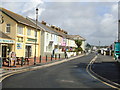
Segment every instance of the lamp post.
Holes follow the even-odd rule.
[[[36,8],[36,25],[35,38],[35,48],[34,61],[34,65],[36,65],[36,49],[37,37],[37,29],[38,17],[38,8]]]

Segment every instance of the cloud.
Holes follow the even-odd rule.
[[[43,2],[42,0],[31,0],[28,2],[22,2],[20,3],[16,2],[6,3],[8,2],[3,2],[3,6],[8,9],[16,13],[20,14],[24,16],[28,16],[35,19],[35,8],[38,7],[39,9],[39,21],[40,21],[44,20],[45,21],[49,24],[55,25],[60,27],[65,30],[68,31],[69,34],[78,34],[85,38],[86,38],[88,43],[97,45],[98,43],[96,42],[100,41],[104,45],[109,45],[116,40],[117,36],[117,15],[118,9],[117,11],[118,6],[117,2],[107,2],[108,0],[105,2],[101,2],[98,0],[97,1],[97,2],[75,2],[70,1],[64,2],[57,0],[60,2],[54,2],[50,0],[45,1],[47,2]],[[92,0],[88,0],[90,1]]]
[[[32,18],[35,18],[35,12],[36,8],[39,8],[39,15],[41,15],[41,14],[44,9],[45,8],[40,7],[44,4],[43,0],[29,0],[29,2],[24,0],[10,1],[12,0],[7,1],[9,0],[4,0],[6,1],[3,1],[1,6],[7,9],[19,14],[24,16],[28,16]]]
[[[45,11],[43,11],[41,15],[41,19],[46,21],[50,24],[55,24],[53,25],[59,26],[65,30],[69,32],[69,34],[78,34],[86,38],[89,43],[96,44],[96,42],[100,40],[101,42],[105,42],[102,44],[108,45],[115,41],[115,40],[117,37],[117,12],[116,7],[117,9],[117,3],[93,3],[95,2],[89,3],[70,3],[72,2],[66,3],[62,3],[58,2],[60,3],[46,3],[46,6]]]

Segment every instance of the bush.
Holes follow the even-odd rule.
[[[76,52],[82,51],[84,50],[80,47],[75,49]]]

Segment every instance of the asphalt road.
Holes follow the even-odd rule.
[[[120,84],[120,63],[118,63],[114,60],[112,56],[108,56],[98,55],[98,57],[95,62],[92,66],[92,70],[99,75],[107,79],[116,83]]]
[[[14,75],[7,78],[3,80],[2,84],[3,86],[3,88],[112,88],[108,86],[95,79],[88,74],[86,70],[86,67],[90,61],[94,58],[95,54],[89,54],[89,55],[78,58],[61,64],[55,65],[50,67],[44,68],[38,70],[25,72],[23,73]]]

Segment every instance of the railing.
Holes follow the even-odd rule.
[[[18,66],[19,64],[19,68],[21,65],[21,67],[25,65],[34,65],[34,59],[33,58],[23,57],[16,57],[15,61],[14,59],[13,61],[12,58],[6,57],[2,57],[1,59],[0,57],[1,66],[0,67],[5,66],[10,67],[14,66]],[[68,58],[65,54],[64,57],[60,55],[62,54],[55,54],[53,55],[49,55],[41,56],[40,54],[39,59],[37,56],[37,63],[36,61],[37,64],[51,62],[55,60],[60,60],[66,58]],[[11,63],[12,61],[12,65]],[[54,57],[53,58],[53,56],[54,56]],[[61,59],[61,57],[62,57],[62,58]]]

